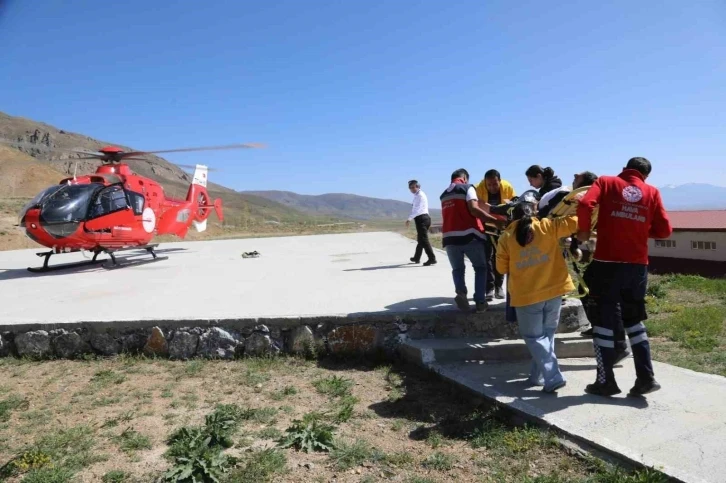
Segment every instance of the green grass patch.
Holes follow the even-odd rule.
[[[0,470],[0,478],[18,475],[25,475],[22,482],[49,483],[63,483],[71,481],[76,472],[95,463],[106,460],[105,456],[94,454],[93,450],[96,445],[92,429],[87,426],[78,426],[73,428],[63,429],[48,429],[45,435],[24,451],[13,458]]]
[[[454,456],[437,451],[432,454],[423,461],[423,466],[427,468],[439,471],[448,471],[452,469],[454,464],[456,460]]]
[[[443,443],[443,437],[439,432],[435,431],[430,431],[426,439],[427,443],[434,449],[439,448]]]
[[[129,476],[122,471],[117,470],[113,470],[104,474],[102,478],[102,483],[123,483],[129,480]]]
[[[271,393],[271,399],[278,401],[290,396],[297,394],[297,389],[293,386],[285,386],[284,388],[278,391]]]
[[[12,412],[20,410],[21,411],[27,410],[29,407],[29,401],[23,397],[19,395],[13,394],[7,398],[0,401],[0,422],[4,422],[9,420]]]
[[[352,441],[337,441],[334,449],[331,451],[330,456],[338,470],[343,471],[360,465],[369,460],[374,455],[374,448],[366,441],[359,439]]]
[[[529,426],[509,428],[496,419],[488,419],[476,428],[471,435],[470,443],[473,448],[485,448],[503,456],[512,456],[546,448],[554,445],[554,440],[552,435],[535,427]]]
[[[665,318],[649,321],[647,327],[650,335],[666,337],[679,343],[683,347],[698,352],[710,352],[719,346],[719,338],[724,336],[724,320],[726,320],[726,306],[704,306],[691,308]]]
[[[270,376],[267,374],[254,371],[248,369],[242,376],[242,384],[249,387],[254,387],[262,385],[270,380]]]
[[[99,387],[106,387],[112,385],[117,385],[121,384],[126,381],[126,375],[124,374],[118,373],[112,370],[102,370],[95,373],[90,382]]]
[[[720,278],[709,278],[693,275],[685,275],[677,274],[675,275],[665,275],[661,277],[660,282],[669,288],[706,294],[711,294],[726,297],[726,279]]]
[[[134,452],[134,451],[151,449],[152,447],[149,437],[142,434],[132,429],[128,428],[115,438],[115,439],[121,450],[125,452]]]
[[[335,401],[332,411],[332,420],[337,424],[348,422],[354,414],[355,406],[359,401],[359,399],[351,395],[346,395]]]
[[[72,483],[75,472],[68,468],[50,467],[45,467],[40,469],[34,470],[27,474],[23,480],[23,483]]]
[[[273,440],[278,440],[282,438],[283,434],[280,430],[274,427],[268,427],[263,429],[257,433],[258,438],[262,439]]]
[[[277,475],[283,474],[286,470],[287,461],[283,452],[272,448],[266,449],[249,454],[241,461],[241,468],[237,469],[231,471],[224,480],[227,483],[269,483],[273,481]]]
[[[315,380],[312,384],[319,393],[333,397],[341,397],[349,395],[352,387],[353,387],[353,381],[345,378],[335,375],[330,377]]]

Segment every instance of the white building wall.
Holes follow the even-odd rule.
[[[674,248],[658,247],[655,246],[655,240],[649,240],[649,255],[656,257],[667,257],[689,259],[695,259],[719,261],[726,261],[726,232],[718,232],[674,231],[668,240],[674,240],[676,245]],[[716,246],[715,250],[706,250],[692,249],[691,241],[714,242]]]

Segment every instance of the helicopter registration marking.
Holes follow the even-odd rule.
[[[142,214],[142,223],[144,230],[148,233],[152,233],[155,227],[156,220],[154,211],[150,207],[146,207]]]

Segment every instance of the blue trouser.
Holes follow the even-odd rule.
[[[469,260],[473,267],[475,274],[474,300],[481,303],[485,302],[485,293],[487,277],[487,255],[486,246],[484,241],[475,240],[466,244],[460,245],[448,245],[445,247],[452,269],[452,273],[456,294],[468,295],[468,292],[465,281],[465,255]]]
[[[566,380],[560,370],[554,349],[554,336],[557,330],[560,317],[562,298],[559,296],[546,301],[516,308],[517,319],[519,326],[520,333],[526,344],[532,357],[532,362],[529,379],[532,384],[544,385],[546,391]]]
[[[590,265],[594,286],[594,292],[598,294],[597,301],[599,319],[593,323],[593,340],[597,364],[597,380],[601,383],[615,382],[613,369],[616,352],[615,348],[617,337],[616,332],[621,319],[625,331],[629,338],[638,380],[650,381],[654,379],[649,342],[643,321],[647,319],[645,300],[647,285],[647,265],[627,263],[611,263],[594,260]]]

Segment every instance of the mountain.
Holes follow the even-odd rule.
[[[666,209],[674,211],[681,210],[696,210],[719,209],[726,209],[726,187],[722,187],[703,183],[691,183],[680,185],[670,185],[659,188]]]
[[[368,197],[341,193],[331,193],[319,195],[302,195],[285,191],[246,191],[242,193],[262,197],[310,214],[336,216],[360,220],[406,220],[411,210],[411,204],[401,201]],[[439,209],[430,209],[432,219],[437,220],[441,218],[441,213]]]
[[[57,183],[62,179],[69,176],[94,172],[100,162],[95,160],[79,160],[80,154],[57,151],[63,149],[96,151],[104,146],[113,145],[129,151],[133,148],[115,142],[98,140],[81,134],[69,132],[44,123],[0,112],[0,140],[22,143],[18,146],[0,144],[0,248],[21,248],[37,246],[29,242],[19,230],[13,228],[18,212],[27,201],[44,188]],[[221,223],[212,215],[206,232],[198,234],[191,229],[186,239],[190,240],[231,233],[268,233],[280,231],[301,231],[313,225],[346,220],[328,216],[314,216],[281,204],[264,197],[241,193],[217,183],[212,175],[207,188],[211,196],[223,199],[225,222]],[[129,165],[135,173],[153,179],[161,184],[167,196],[185,198],[192,176],[177,166],[158,156],[146,155],[144,160],[130,161]]]

